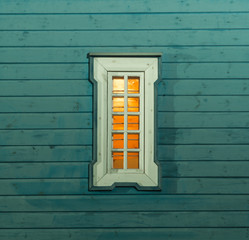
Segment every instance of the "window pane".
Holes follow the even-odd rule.
[[[123,94],[124,92],[124,77],[113,77],[113,93],[115,94],[119,94],[117,93]]]
[[[124,148],[124,134],[112,134],[112,138],[113,148],[120,149]]]
[[[139,152],[128,152],[127,155],[127,168],[130,169],[138,169],[139,167]]]
[[[123,169],[123,159],[124,157],[123,152],[112,152],[113,166],[114,169]]]
[[[139,97],[128,97],[128,112],[139,112]]]
[[[112,98],[113,102],[113,112],[124,112],[124,97],[114,97]]]
[[[132,134],[128,133],[127,136],[128,134],[127,144],[127,148],[130,149],[135,149],[139,148],[139,134]]]
[[[132,93],[136,94],[140,92],[139,90],[140,86],[140,78],[138,77],[128,77],[128,94],[132,94]]]
[[[122,115],[113,115],[112,118],[112,129],[115,130],[124,130],[124,116]]]
[[[128,124],[127,129],[130,130],[139,130],[139,116],[137,115],[128,115]]]

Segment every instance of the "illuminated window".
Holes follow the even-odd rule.
[[[96,123],[94,125],[94,147],[93,153],[94,159],[90,166],[90,190],[99,190],[112,189],[115,185],[126,186],[134,186],[141,190],[158,190],[160,186],[159,181],[159,171],[156,159],[155,140],[155,88],[154,84],[158,79],[158,70],[160,55],[136,56],[125,55],[124,57],[110,55],[96,54],[90,54],[91,80],[94,84],[94,118]]]

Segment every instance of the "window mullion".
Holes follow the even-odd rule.
[[[124,77],[124,169],[127,169],[127,127],[128,129],[127,124],[127,113],[128,103],[127,90],[128,80],[127,80],[128,78],[126,74]]]

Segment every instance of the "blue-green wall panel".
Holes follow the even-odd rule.
[[[248,240],[248,211],[249,177],[248,173],[249,137],[249,83],[249,36],[249,6],[246,0],[235,1],[159,0],[115,1],[89,0],[85,1],[49,0],[40,1],[34,0],[1,0],[0,5],[0,194],[0,239],[36,240],[71,239],[132,239],[215,240]],[[117,188],[109,192],[88,192],[88,164],[92,159],[92,86],[89,81],[88,52],[162,52],[162,81],[158,86],[158,156],[162,166],[162,192],[145,192],[130,188]]]

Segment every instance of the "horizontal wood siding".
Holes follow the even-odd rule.
[[[22,0],[1,0],[0,6],[0,240],[44,240],[112,239],[126,239],[217,240],[249,240],[249,234],[249,60],[249,6],[247,0],[231,1],[162,0],[110,1],[95,0],[81,1],[57,0],[50,1]],[[130,187],[116,188],[112,191],[88,192],[88,166],[92,158],[92,130],[93,126],[92,109],[92,86],[89,80],[88,52],[162,52],[162,80],[158,87],[158,129],[157,150],[162,172],[162,191],[138,191]]]

